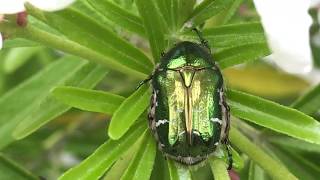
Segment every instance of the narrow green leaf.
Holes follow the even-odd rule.
[[[137,16],[133,14],[128,11],[123,9],[117,5],[108,0],[87,0],[91,5],[94,8],[100,13],[102,14],[111,21],[115,24],[116,24],[125,29],[138,34],[145,37],[145,33],[143,24],[141,19]]]
[[[259,59],[270,54],[270,51],[265,37],[264,32],[262,25],[258,22],[251,23],[235,24],[216,27],[217,28],[204,29],[203,32],[204,37],[209,41],[209,45],[214,48],[217,48],[217,51],[213,53],[215,60],[219,61],[219,65],[223,68],[226,68],[235,65]],[[179,36],[183,39],[195,41],[199,40],[197,35],[193,32],[188,31]]]
[[[130,131],[127,132],[127,134],[117,141],[109,140],[98,148],[98,149],[85,160],[75,167],[69,170],[58,179],[65,180],[76,179],[80,180],[85,179],[97,179],[101,177],[112,165],[122,154],[128,150],[128,147],[132,146],[147,128],[145,121],[141,121],[136,125],[132,127]]]
[[[49,94],[51,89],[57,86],[65,83],[84,66],[88,62],[72,57],[67,57],[55,62],[54,62],[38,73],[6,94],[0,98],[0,136],[2,139],[0,142],[0,149],[12,142],[14,140],[11,134],[18,124],[34,111],[39,105],[41,101],[45,99]]]
[[[224,24],[228,22],[229,20],[230,22],[230,20],[237,10],[239,6],[240,6],[243,1],[244,0],[233,0],[233,1],[229,7],[228,6],[227,10],[224,10],[226,11],[222,13],[222,17],[223,16],[220,21],[221,23],[219,24]]]
[[[9,39],[5,40],[3,45],[3,49],[9,48],[24,47],[29,47],[40,46],[40,44],[32,41],[21,38],[15,38],[13,39]]]
[[[25,119],[18,124],[13,133],[13,137],[17,139],[21,139],[29,135],[47,123],[70,109],[71,107],[64,104],[56,100],[56,99],[49,95],[49,96],[42,101],[33,111],[32,113],[28,115]],[[68,85],[77,86],[85,88],[93,88],[97,83],[101,81],[106,74],[106,70],[99,66],[92,64],[87,64],[76,73],[69,79],[63,84]]]
[[[118,139],[122,137],[130,127],[138,118],[145,110],[148,107],[149,103],[150,93],[149,88],[147,85],[143,85],[122,103],[119,108],[115,111],[110,123],[109,129],[108,130],[108,134],[110,138],[114,139]]]
[[[302,96],[298,99],[292,104],[292,107],[301,111],[309,115],[313,115],[315,113],[320,110],[320,84],[316,86],[304,95]]]
[[[15,71],[23,65],[29,60],[31,60],[32,55],[33,56],[41,50],[43,49],[40,47],[18,47],[20,48],[16,48],[10,49],[10,50],[6,56],[3,61],[4,61],[3,68],[4,72],[9,74],[14,72]]]
[[[154,165],[153,170],[151,175],[150,180],[156,180],[161,179],[170,180],[169,170],[168,169],[167,160],[164,158],[163,153],[158,150],[157,149],[155,161],[156,163]]]
[[[21,37],[35,41],[47,46],[60,50],[64,52],[73,54],[86,59],[103,65],[110,69],[124,73],[138,78],[143,79],[147,77],[147,74],[141,73],[137,71],[121,65],[119,64],[114,64],[108,60],[110,60],[109,58],[102,55],[77,43],[66,39],[62,37],[39,29],[35,27],[29,25],[22,30],[24,31],[18,32],[18,36]]]
[[[319,144],[315,144],[307,142],[297,139],[295,139],[287,137],[280,136],[277,136],[273,137],[268,137],[268,141],[278,145],[280,145],[287,148],[292,149],[300,150],[309,152],[320,153],[320,146]]]
[[[249,175],[248,180],[264,180],[266,179],[266,175],[264,170],[252,161],[248,162],[250,163],[249,166]]]
[[[192,178],[191,179],[191,174],[190,170],[185,167],[178,165],[176,165],[174,161],[170,159],[167,159],[168,169],[169,167],[170,180],[191,180]]]
[[[79,11],[83,14],[90,14],[90,17],[94,19],[98,22],[102,24],[103,24],[104,27],[108,29],[113,30],[115,29],[115,24],[109,19],[99,12],[94,8],[91,5],[88,1],[89,0],[77,0],[72,4],[71,8],[73,8]]]
[[[165,22],[165,25],[169,27],[167,28],[171,31],[176,31],[176,25],[174,17],[173,8],[176,7],[173,3],[174,3],[178,2],[174,0],[154,0],[155,3],[157,8],[158,8],[160,13],[159,14]]]
[[[193,12],[193,8],[196,2],[196,0],[177,0],[177,9],[174,11],[176,12],[175,15],[177,19],[177,27],[181,28],[183,25],[185,23],[192,13]]]
[[[312,172],[310,174],[316,175],[317,178],[320,173],[320,168],[318,164],[318,162],[314,163],[305,157],[304,156],[303,154],[300,154],[296,152],[291,149],[286,149],[285,151],[290,155],[295,158],[297,163],[298,162],[302,164],[306,171]]]
[[[34,16],[60,31],[64,35],[70,40],[75,42],[82,46],[83,46],[98,54],[103,56],[105,58],[98,60],[101,61],[110,68],[121,70],[131,69],[139,72],[145,74],[151,73],[153,65],[151,61],[145,54],[118,36],[114,33],[107,29],[102,26],[94,20],[87,16],[82,14],[76,10],[68,9],[54,13],[42,12],[28,4],[27,8],[29,13]]]
[[[76,41],[80,39],[81,33],[77,34],[72,31],[76,29],[71,25],[74,25],[81,29],[85,31],[84,33],[88,36],[83,39],[77,42],[85,43],[84,44],[94,40],[102,40],[98,44],[106,46],[102,48],[96,49],[102,53],[107,51],[108,47],[113,50],[112,52],[120,55],[117,57],[117,61],[121,61],[120,57],[130,60],[133,65],[133,62],[142,69],[149,73],[150,69],[153,65],[152,61],[141,51],[109,30],[100,25],[99,23],[92,19],[88,16],[84,15],[79,12],[75,10],[67,9],[68,10],[61,11],[57,13],[46,13],[45,15],[48,24],[54,27],[59,30],[70,38]],[[63,20],[68,20],[65,22],[60,22],[56,19]],[[129,61],[128,62],[122,62],[129,65]],[[66,27],[61,27],[62,24]],[[68,24],[72,26],[67,27]],[[105,54],[110,56],[111,52],[109,54]]]
[[[271,53],[266,43],[253,43],[255,44],[251,44],[234,47],[225,49],[213,54],[214,57],[218,62],[221,68],[225,68],[239,64],[259,59],[268,55]]]
[[[134,158],[129,165],[128,169],[125,172],[121,178],[123,180],[149,180],[151,175],[156,154],[156,145],[152,135],[147,131],[144,136],[144,139],[141,144],[140,148],[136,154]]]
[[[233,1],[234,0],[204,0],[203,2],[196,7],[191,16],[191,21],[194,26],[199,25],[205,22],[205,20],[206,20],[214,16],[227,9],[227,7],[229,7]]]
[[[318,176],[319,173],[315,174],[315,177],[313,177],[309,169],[300,161],[302,160],[298,160],[293,156],[289,153],[274,147],[269,150],[280,160],[278,161],[280,161],[287,165],[287,168],[300,179],[316,180]]]
[[[230,180],[229,173],[228,175],[227,167],[224,161],[220,159],[214,158],[212,158],[209,162],[212,172],[214,176],[214,179],[217,180]]]
[[[206,22],[205,27],[209,27],[220,26],[227,23],[232,17],[240,5],[243,1],[244,0],[232,0],[232,2],[221,12],[217,15],[212,18],[211,18]]]
[[[144,136],[141,136],[134,144],[134,145],[129,148],[128,148],[127,152],[124,153],[111,167],[103,178],[105,180],[111,180],[115,179],[116,180],[120,179],[122,175],[123,175],[130,163],[134,157],[136,153],[141,145],[141,141],[142,141]]]
[[[178,180],[180,179],[179,176],[178,170],[173,160],[169,159],[167,160],[170,177],[170,180]]]
[[[135,2],[137,6],[140,16],[142,19],[149,42],[152,52],[154,58],[154,62],[159,62],[161,53],[165,51],[166,45],[165,37],[164,35],[166,31],[167,33],[166,29],[165,22],[159,12],[154,3],[154,1],[150,0],[136,0]]]
[[[19,165],[13,161],[4,156],[5,155],[0,154],[0,179],[5,180],[36,180],[40,179],[38,178],[30,172]]]
[[[233,160],[233,168],[238,170],[242,170],[244,166],[244,161],[242,157],[241,157],[237,151],[232,148],[231,147],[231,151]]]
[[[320,144],[320,123],[311,117],[304,114],[296,110],[276,103],[268,100],[241,92],[233,90],[228,90],[227,95],[229,104],[231,108],[231,113],[235,116],[249,121],[284,134],[313,143]]]
[[[264,30],[260,22],[252,22],[248,23],[244,23],[225,25],[212,28],[203,29],[202,33],[205,39],[209,41],[209,45],[214,48],[228,48],[259,43],[267,43],[264,33]],[[180,37],[187,40],[199,41],[198,35],[192,31],[185,31]]]
[[[58,87],[53,90],[53,95],[60,101],[66,104],[79,109],[87,111],[105,113],[111,115],[112,115],[125,99],[124,97],[114,94],[102,91],[91,90],[87,89],[73,87],[69,87],[65,86],[67,87]]]
[[[294,175],[289,172],[284,165],[277,161],[273,159],[265,152],[259,147],[246,137],[233,126],[232,126],[230,130],[230,139],[232,143],[232,145],[236,146],[240,151],[244,153],[252,159],[257,164],[266,171],[269,175],[275,179],[289,180],[293,180],[297,179]]]

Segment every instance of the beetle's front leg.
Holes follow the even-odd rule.
[[[207,40],[204,38],[203,37],[199,30],[196,28],[191,29],[194,31],[195,31],[199,39],[201,44],[209,50],[210,53],[211,51],[211,49]]]
[[[143,85],[148,82],[152,79],[153,75],[149,75],[151,76],[148,76],[148,78],[144,80],[140,81],[140,82],[136,88],[136,91],[138,89]]]
[[[233,160],[232,157],[231,148],[229,139],[228,134],[229,136],[230,122],[230,109],[227,103],[226,104],[226,99],[223,93],[222,95],[222,103],[225,110],[224,109],[224,114],[226,122],[226,127],[224,131],[225,136],[223,137],[222,141],[226,148],[227,153],[228,167],[227,169],[229,170],[232,169]]]
[[[228,138],[227,138],[224,143],[224,144],[226,148],[227,153],[227,157],[228,165],[227,170],[231,170],[232,169],[233,161],[231,150],[230,142],[229,142]]]

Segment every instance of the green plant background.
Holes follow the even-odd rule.
[[[0,22],[0,30],[7,38],[4,42],[4,49],[0,51],[0,150],[0,179],[37,179],[44,177],[51,179],[162,179],[229,179],[223,150],[218,149],[216,156],[211,158],[200,167],[184,167],[168,159],[164,159],[147,127],[146,110],[149,105],[150,91],[147,84],[135,91],[137,84],[151,73],[161,54],[178,42],[183,40],[198,41],[197,36],[190,30],[189,25],[199,27],[213,50],[213,57],[223,70],[227,88],[227,100],[231,108],[232,119],[230,135],[234,160],[234,172],[244,179],[256,180],[273,179],[318,179],[320,174],[320,127],[318,111],[320,107],[320,85],[310,89],[310,84],[302,79],[282,72],[260,60],[271,53],[267,44],[262,26],[251,1],[241,0],[204,0],[199,4],[194,0],[78,0],[73,6],[58,12],[44,12],[26,3],[28,15],[28,24],[24,28],[17,25],[15,15],[6,15],[6,21]]]

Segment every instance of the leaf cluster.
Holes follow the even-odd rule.
[[[147,84],[131,94],[121,94],[110,91],[91,90],[100,82],[111,73],[122,74],[118,76],[142,80],[148,76],[160,59],[161,53],[166,51],[177,42],[186,40],[191,41],[198,41],[196,34],[191,31],[191,27],[202,27],[202,33],[214,51],[213,56],[222,69],[257,60],[270,54],[261,22],[229,23],[242,1],[238,0],[205,0],[198,4],[195,0],[125,0],[114,1],[110,0],[79,0],[70,8],[57,12],[44,12],[27,3],[26,6],[29,17],[27,27],[20,27],[15,24],[14,19],[0,24],[0,30],[13,37],[5,42],[6,53],[3,68],[4,72],[9,73],[15,72],[34,55],[44,51],[44,46],[66,53],[60,58],[52,58],[40,71],[11,90],[0,98],[0,149],[43,129],[42,127],[58,117],[63,117],[72,107],[83,111],[101,113],[108,116],[110,120],[106,129],[107,140],[84,160],[61,175],[58,179],[156,179],[161,176],[168,179],[196,179],[200,176],[197,170],[180,166],[170,160],[165,161],[156,147],[156,143],[148,130],[145,111],[149,105],[150,92]],[[231,108],[232,124],[230,135],[235,169],[240,175],[248,179],[293,179],[302,178],[316,179],[320,171],[315,161],[302,156],[306,153],[319,153],[320,141],[320,123],[313,117],[320,106],[320,90],[318,86],[289,106],[284,105],[250,94],[229,88],[227,92],[227,101]],[[0,155],[0,178],[37,179],[37,177],[2,155]],[[200,168],[199,172],[209,170],[209,177],[213,175],[215,179],[230,179],[226,170],[224,155],[222,158],[212,157],[204,168]],[[71,122],[66,131],[58,131],[47,143],[56,142],[75,128]],[[117,80],[116,85],[134,89],[135,83],[126,86]]]

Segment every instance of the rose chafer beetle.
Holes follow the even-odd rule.
[[[224,94],[224,84],[223,77],[219,68],[214,61],[207,42],[202,37],[198,30],[194,29],[202,43],[198,44],[193,42],[185,41],[181,42],[164,54],[163,54],[159,63],[150,77],[142,82],[140,85],[151,80],[152,91],[151,103],[148,117],[149,121],[149,125],[158,143],[159,149],[168,157],[186,165],[194,165],[203,161],[215,152],[219,143],[226,147],[228,158],[229,170],[232,166],[232,159],[229,146],[228,133],[230,125],[230,117],[229,108],[226,102]]]

